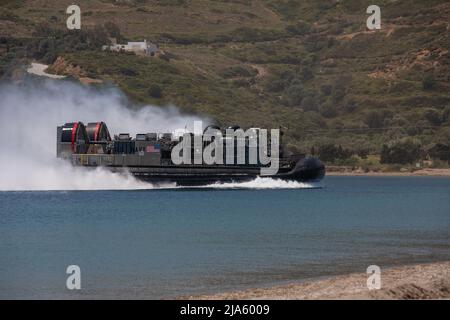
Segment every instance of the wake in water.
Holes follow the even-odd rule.
[[[246,182],[224,183],[218,183],[205,186],[202,188],[225,189],[305,189],[320,188],[321,186],[317,184],[311,183],[306,183],[294,181],[286,181],[278,179],[259,177],[251,181]]]
[[[0,85],[0,191],[17,190],[74,190],[127,189],[151,189],[156,187],[151,184],[142,182],[127,174],[116,174],[104,169],[88,170],[71,166],[68,162],[56,158],[56,127],[67,122],[80,121],[87,122],[105,121],[113,133],[128,132],[132,134],[144,132],[168,132],[194,124],[194,120],[203,120],[198,117],[183,115],[174,107],[159,108],[149,105],[135,111],[123,94],[115,88],[98,90],[74,83],[63,81],[42,80],[38,83],[27,81],[22,85]]]

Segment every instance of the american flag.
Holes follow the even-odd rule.
[[[150,145],[146,147],[146,152],[149,153],[159,153],[160,151],[160,146],[158,145]]]

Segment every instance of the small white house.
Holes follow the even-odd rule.
[[[148,42],[145,40],[141,42],[129,42],[126,44],[114,44],[110,46],[104,45],[106,46],[102,46],[102,50],[107,50],[119,52],[122,51],[133,52],[137,54],[149,55],[153,56],[158,50],[158,46],[155,44]]]

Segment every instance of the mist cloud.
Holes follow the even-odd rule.
[[[184,115],[175,107],[160,108],[153,106],[146,106],[135,110],[120,90],[114,88],[97,89],[66,81],[42,80],[38,81],[27,81],[21,85],[5,84],[0,86],[0,190],[83,190],[106,189],[139,189],[152,188],[151,184],[138,181],[130,175],[114,174],[104,169],[88,170],[84,168],[75,168],[65,161],[56,158],[56,127],[67,122],[81,121],[85,123],[101,121],[105,121],[112,135],[125,131],[133,134],[151,132],[171,132],[177,129],[193,126],[194,120],[206,120],[196,116]]]

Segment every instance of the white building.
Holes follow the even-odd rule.
[[[158,50],[158,46],[155,44],[148,42],[145,40],[141,42],[129,42],[126,44],[117,44],[113,42],[114,44],[110,46],[104,45],[106,46],[102,46],[102,50],[107,50],[119,52],[122,51],[133,52],[137,54],[149,55],[153,56]]]

